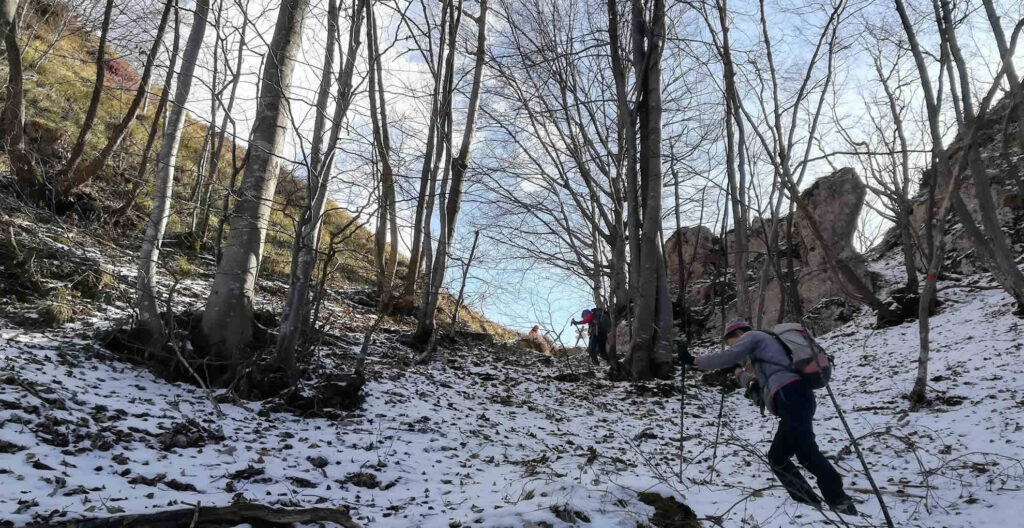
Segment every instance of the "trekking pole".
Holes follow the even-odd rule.
[[[894,524],[884,500],[863,455],[858,442],[851,429],[829,383],[828,379],[823,377],[824,386],[832,404],[849,438],[867,479],[880,506],[888,528],[894,528]],[[815,353],[815,361],[821,366],[819,358],[823,349],[801,323],[801,328],[808,340],[811,346],[817,348],[819,353]]]
[[[679,348],[681,371],[681,383],[680,390],[681,394],[680,401],[679,432],[679,481],[683,482],[684,446],[684,432],[685,406],[686,386],[685,382],[687,369],[681,358],[687,347],[685,341]]]
[[[859,460],[868,481],[875,495],[880,506],[888,528],[894,528],[894,524],[880,491],[865,460],[858,443],[832,390],[830,384],[826,382],[825,388],[841,422],[850,439],[856,455]]]
[[[713,481],[715,468],[717,461],[717,451],[719,443],[722,422],[722,418],[724,410],[724,403],[726,395],[726,392],[723,387],[721,390],[721,396],[717,419],[716,433],[713,448],[712,462],[710,470],[709,481]]]

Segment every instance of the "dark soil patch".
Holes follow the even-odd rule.
[[[673,397],[679,394],[679,388],[677,384],[670,382],[654,382],[652,383],[635,383],[632,387],[633,391],[639,396],[644,397],[662,397],[664,398]]]
[[[245,468],[228,474],[228,478],[232,480],[249,480],[264,474],[264,468],[252,466],[249,466]]]
[[[714,371],[707,372],[701,375],[700,380],[704,385],[715,387],[728,391],[738,390],[740,387],[731,369],[723,369]]]
[[[245,360],[233,361],[220,357],[205,345],[201,330],[201,312],[186,311],[175,315],[164,314],[165,326],[168,330],[169,338],[162,346],[155,348],[148,346],[149,336],[140,328],[116,328],[101,339],[107,348],[125,360],[147,368],[163,379],[173,383],[181,382],[198,386],[197,375],[211,388],[230,388],[233,393],[242,399],[256,401],[268,401],[273,410],[306,414],[317,413],[330,409],[351,410],[358,408],[362,401],[362,388],[365,382],[362,376],[345,373],[309,371],[301,372],[299,387],[292,384],[284,371],[276,362],[274,337],[269,330],[278,327],[276,315],[268,312],[256,312],[253,323],[253,340]]]
[[[691,508],[672,497],[664,497],[656,493],[646,492],[638,494],[639,500],[655,509],[655,513],[650,519],[651,525],[660,528],[699,528],[699,524],[695,513]]]
[[[380,488],[380,482],[378,478],[375,474],[367,472],[357,472],[348,474],[342,482],[346,484],[350,484],[354,486],[369,489],[376,489]]]
[[[965,397],[954,395],[945,395],[935,399],[935,402],[942,405],[954,407],[962,404],[967,401],[967,398]]]
[[[210,429],[191,419],[184,420],[186,421],[174,423],[169,430],[162,433],[156,438],[162,450],[169,451],[178,448],[194,448],[221,442],[226,438],[220,433]]]

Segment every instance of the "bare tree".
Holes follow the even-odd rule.
[[[180,72],[178,76],[173,102],[166,120],[160,149],[157,160],[156,193],[138,258],[137,286],[139,325],[146,333],[150,346],[160,346],[164,338],[164,331],[155,293],[157,268],[164,232],[171,213],[170,209],[173,191],[175,166],[186,112],[185,105],[188,101],[197,60],[206,30],[209,0],[197,0],[193,21],[183,54]]]
[[[630,5],[632,68],[636,76],[636,102],[631,106],[626,85],[626,64],[620,54],[619,15],[614,2],[608,1],[610,50],[618,104],[618,131],[622,158],[618,161],[626,166],[626,180],[630,250],[630,299],[633,312],[630,350],[627,365],[632,377],[639,378],[668,375],[671,368],[673,329],[670,297],[661,238],[662,177],[661,162],[662,115],[661,66],[665,35],[665,3],[661,0],[652,0],[649,4],[641,0],[633,0]]]
[[[0,125],[3,129],[2,144],[8,155],[16,178],[23,186],[34,187],[40,184],[39,175],[25,149],[24,130],[25,109],[24,104],[25,92],[22,59],[22,52],[18,39],[18,26],[16,22],[18,0],[1,0],[0,5],[0,31],[3,35],[8,69],[8,76]]]
[[[85,148],[87,137],[91,130],[97,114],[104,86],[107,58],[107,40],[113,8],[113,0],[106,0],[104,7],[98,47],[95,59],[95,76],[94,85],[89,104],[78,136],[63,167],[59,170],[55,176],[56,189],[60,195],[68,195],[76,186],[72,175],[76,170]]]
[[[336,0],[328,0],[328,36],[317,102],[311,149],[307,171],[308,177],[305,207],[296,225],[296,234],[289,280],[289,288],[281,321],[277,347],[278,360],[294,378],[296,371],[295,352],[298,342],[307,335],[310,327],[310,289],[327,201],[334,153],[340,138],[341,129],[353,97],[353,73],[360,42],[360,28],[365,4],[360,1],[354,2],[349,28],[347,48],[340,74],[329,130],[326,134],[328,102],[333,78],[333,50],[338,37],[337,22],[339,11]]]
[[[469,165],[483,78],[486,53],[488,0],[481,0],[479,12],[476,17],[477,31],[473,75],[462,138],[458,153],[451,162],[450,187],[445,188],[445,182],[442,183],[442,198],[439,209],[441,229],[438,238],[438,243],[432,266],[429,286],[425,290],[414,340],[426,346],[429,355],[435,331],[437,306],[447,269],[450,248],[454,237],[461,205],[465,176]]]
[[[394,172],[391,160],[391,146],[384,87],[382,76],[381,53],[378,42],[376,22],[373,12],[373,0],[365,0],[367,19],[367,46],[370,114],[373,127],[373,140],[376,150],[377,162],[380,166],[380,186],[378,194],[380,202],[378,206],[374,256],[377,268],[377,289],[379,310],[386,312],[391,310],[393,284],[397,267],[398,245],[397,213]],[[389,230],[391,243],[388,251]]]
[[[261,80],[260,94],[250,139],[244,175],[238,191],[238,197],[230,222],[229,239],[223,253],[208,299],[202,322],[202,330],[207,342],[219,356],[237,361],[252,338],[253,313],[252,298],[280,168],[280,153],[284,140],[287,118],[287,96],[298,51],[301,43],[303,23],[310,0],[287,0],[280,6]]]
[[[927,52],[920,44],[916,28],[903,0],[895,0],[895,6],[916,67],[927,113],[932,167],[934,171],[933,181],[928,190],[929,194],[924,251],[928,265],[919,303],[919,356],[914,386],[910,393],[910,401],[916,406],[926,401],[928,368],[930,353],[930,313],[936,294],[938,277],[945,259],[945,240],[946,216],[950,206],[957,207],[960,187],[966,172],[972,172],[978,195],[985,194],[991,200],[984,176],[976,174],[978,167],[978,147],[973,138],[977,138],[980,126],[1004,74],[1012,68],[1012,49],[1016,46],[1008,46],[1001,55],[1002,61],[999,72],[979,107],[977,114],[970,110],[970,121],[964,121],[964,111],[955,105],[958,121],[963,122],[960,133],[961,138],[969,138],[955,169],[944,142],[941,121],[943,112],[939,93],[933,88],[930,69],[926,60]],[[954,55],[953,51],[955,32],[949,16],[948,4],[944,9],[937,1],[932,3],[935,11],[935,22],[940,31],[942,50],[940,57],[939,72],[943,71]],[[961,214],[961,221],[968,231],[975,231],[971,238],[978,243],[979,238],[971,216]],[[961,88],[969,87],[965,69],[958,66]],[[1006,268],[997,268],[995,275],[1005,289],[1012,290],[1012,286],[1002,282],[1007,278],[1000,272]],[[978,252],[982,254],[991,249],[983,239]],[[1014,43],[1024,25],[1022,20],[1014,30]],[[939,186],[945,186],[944,196],[937,195]],[[956,85],[951,75],[950,89]],[[966,97],[970,100],[969,88]],[[979,204],[980,209],[987,206]]]

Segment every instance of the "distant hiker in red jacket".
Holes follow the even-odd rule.
[[[579,325],[586,324],[588,327],[588,333],[589,339],[588,346],[588,350],[591,361],[595,365],[599,365],[599,358],[604,358],[607,362],[607,345],[608,335],[611,325],[610,317],[607,311],[601,308],[595,308],[583,311],[581,321],[572,320],[572,325]]]
[[[800,463],[815,476],[825,502],[835,511],[849,515],[857,514],[851,498],[843,491],[842,478],[829,461],[824,457],[816,443],[812,423],[816,405],[812,390],[795,370],[787,351],[775,336],[765,332],[753,330],[745,320],[737,319],[726,327],[723,338],[729,349],[716,354],[694,357],[681,346],[679,352],[680,362],[704,370],[716,370],[741,365],[737,372],[742,382],[749,381],[753,394],[761,396],[770,411],[781,419],[768,455],[770,467],[795,501],[821,508],[821,502],[791,459],[794,454]],[[742,368],[749,361],[755,376],[749,377],[749,368]]]
[[[535,325],[530,331],[528,335],[535,336],[539,335],[539,329],[540,329],[539,325]]]

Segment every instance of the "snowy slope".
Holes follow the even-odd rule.
[[[0,517],[13,523],[152,510],[185,504],[224,505],[239,497],[267,504],[346,506],[363,526],[613,526],[633,527],[646,521],[654,509],[639,502],[636,493],[648,490],[678,497],[695,510],[705,526],[823,526],[829,523],[822,513],[790,501],[758,457],[766,452],[775,427],[772,417],[762,417],[738,392],[726,396],[716,463],[711,471],[719,397],[715,390],[688,379],[684,479],[678,480],[679,399],[675,384],[614,384],[594,379],[563,383],[550,378],[575,363],[545,360],[525,352],[451,351],[444,363],[400,372],[375,362],[364,408],[338,421],[269,413],[258,404],[221,404],[225,417],[219,419],[203,393],[192,386],[166,383],[137,368],[110,359],[95,344],[58,331],[46,335],[5,327],[0,337]],[[835,392],[863,446],[897,527],[1016,527],[1024,513],[1024,364],[1021,360],[1022,324],[1008,313],[1009,299],[997,291],[943,290],[946,306],[933,322],[932,390],[944,403],[910,414],[903,396],[912,385],[917,338],[916,322],[881,331],[867,330],[868,317],[843,326],[822,340],[838,355]],[[865,515],[847,520],[854,526],[883,526],[882,517],[830,403],[819,398],[817,433],[826,456],[841,455],[838,465]],[[158,435],[189,418],[201,424],[205,437],[182,427],[179,444],[208,443],[176,448],[174,435]]]

